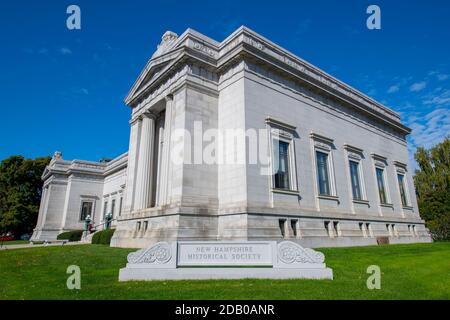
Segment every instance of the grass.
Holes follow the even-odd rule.
[[[185,281],[118,282],[118,271],[126,264],[126,255],[134,249],[113,248],[101,245],[60,246],[0,251],[0,299],[450,299],[450,243],[435,243],[431,244],[418,244],[319,249],[326,255],[326,263],[334,271],[334,280],[219,280]],[[366,286],[366,281],[369,275],[365,271],[369,265],[379,265],[382,273],[381,290],[369,290]],[[81,290],[69,290],[66,286],[67,277],[66,270],[69,265],[78,265],[81,269]]]
[[[9,241],[5,241],[1,242],[0,240],[0,246],[15,245],[23,244],[27,244],[30,242],[27,240],[13,240]]]

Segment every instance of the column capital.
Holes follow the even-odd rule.
[[[157,117],[157,115],[147,110],[148,111],[143,112],[139,117],[141,119],[145,118],[149,118],[155,120]]]
[[[169,94],[165,96],[166,103],[167,102],[172,102],[173,100],[173,94]]]
[[[136,122],[140,120],[140,117],[139,116],[135,116],[137,117],[132,117],[134,118],[130,119],[129,123],[130,125],[134,125]]]

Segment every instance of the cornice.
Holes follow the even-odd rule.
[[[101,178],[108,176],[127,167],[128,154],[124,153],[107,163],[103,163],[90,161],[80,160],[59,160],[51,162],[46,168],[41,178],[44,182],[52,178],[53,176],[58,174],[67,177],[71,176],[73,174],[82,174],[86,175],[95,176]]]
[[[220,43],[205,36],[191,29],[186,30],[175,42],[171,51],[154,59],[150,59],[143,71],[134,85],[135,89],[143,84],[138,81],[143,81],[150,70],[161,63],[161,58],[172,56],[173,61],[153,79],[148,82],[139,92],[131,92],[124,102],[131,106],[135,106],[137,100],[142,99],[142,95],[164,79],[177,65],[185,59],[193,59],[197,62],[206,65],[219,73],[237,58],[242,56],[251,57],[273,68],[293,76],[302,82],[321,91],[355,107],[360,111],[376,118],[403,133],[408,134],[411,130],[400,122],[399,114],[357,90],[328,74],[246,27],[242,26]],[[172,53],[176,52],[176,56]]]

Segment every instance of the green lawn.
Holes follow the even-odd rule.
[[[118,282],[118,270],[125,265],[127,255],[131,250],[98,245],[60,246],[0,251],[0,299],[450,299],[450,242],[429,244],[397,245],[362,247],[320,249],[326,256],[326,263],[334,270],[334,280],[249,280],[191,281]],[[366,283],[367,275],[366,270],[369,265],[379,265],[382,271],[381,290],[367,290]],[[81,290],[69,290],[66,286],[67,275],[66,268],[70,265],[78,265],[81,269]]]

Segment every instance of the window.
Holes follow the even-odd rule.
[[[397,174],[399,187],[400,194],[401,200],[403,206],[407,206],[408,204],[407,198],[406,195],[404,179],[404,175],[402,174]]]
[[[359,223],[359,227],[361,232],[362,232],[363,237],[365,238],[367,237],[367,233],[366,226],[364,223]]]
[[[122,211],[123,197],[120,197],[119,208],[119,217],[121,215]]]
[[[393,236],[392,227],[390,224],[386,224],[386,228],[388,232],[389,236]]]
[[[358,200],[362,200],[362,196],[360,180],[359,175],[359,163],[355,161],[350,160],[349,162],[350,170],[351,183],[352,189],[353,199]]]
[[[332,235],[332,231],[330,227],[330,221],[324,221],[324,226],[327,232],[329,237],[330,237],[334,236]]]
[[[146,232],[148,228],[148,221],[144,221],[143,229],[145,233]]]
[[[296,127],[273,118],[269,117],[265,119],[269,132],[269,138],[271,150],[270,163],[271,171],[271,191],[277,193],[294,194],[298,194],[298,189],[296,173],[294,140],[296,135]]]
[[[372,228],[370,223],[366,223],[366,229],[369,237],[373,237],[373,233]]]
[[[104,204],[103,213],[103,217],[106,217],[108,204],[108,201],[105,201]]]
[[[111,205],[111,213],[112,217],[114,217],[115,209],[115,205],[116,201],[117,200],[113,199]]]
[[[284,189],[290,189],[289,172],[290,172],[289,157],[289,143],[279,140],[275,140],[274,145],[274,182],[275,188]]]
[[[82,201],[81,206],[80,220],[82,221],[86,220],[86,218],[88,215],[92,217],[93,202],[91,201]]]
[[[319,195],[331,195],[330,186],[329,176],[328,159],[328,154],[323,152],[317,151],[316,150],[317,169],[318,183],[319,191]]]
[[[386,191],[385,187],[384,174],[384,169],[376,167],[376,175],[378,188],[379,198],[381,203],[383,204],[387,204]]]
[[[279,226],[281,233],[282,237],[285,238],[285,235],[286,231],[285,233],[286,229],[285,231],[286,225],[286,219],[279,219]]]
[[[341,234],[340,226],[339,222],[335,221],[333,223],[334,230],[334,234],[338,237],[342,235]]]
[[[298,220],[296,219],[292,219],[290,220],[291,224],[291,228],[293,233],[293,235],[296,239],[298,235],[297,228],[298,230]]]

